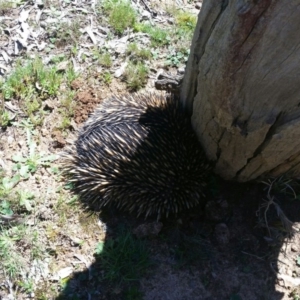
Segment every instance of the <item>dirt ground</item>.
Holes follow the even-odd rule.
[[[297,275],[298,269],[297,260],[299,248],[299,206],[297,202],[281,196],[280,204],[292,221],[295,234],[290,238],[280,229],[280,221],[272,209],[267,213],[270,227],[277,236],[270,237],[261,216],[264,215],[263,186],[258,184],[247,185],[234,184],[221,181],[217,184],[221,187],[217,197],[210,199],[204,211],[200,208],[196,211],[186,213],[179,218],[173,218],[161,221],[162,228],[157,236],[151,236],[146,238],[153,263],[146,275],[138,282],[142,297],[137,299],[240,299],[297,299]],[[59,299],[70,298],[80,292],[88,294],[92,289],[97,295],[95,299],[127,299],[119,288],[102,285],[91,287],[88,280],[83,286],[80,278],[89,276],[90,271],[84,271],[76,274],[69,283],[65,291]],[[140,226],[151,226],[155,220],[136,220],[129,216],[115,212],[108,212],[106,216],[99,217],[107,225],[107,233],[106,240],[112,237],[120,224],[125,224],[134,232]],[[93,272],[101,272],[101,267],[96,260],[92,265]]]
[[[59,159],[49,165],[40,167],[36,172],[18,183],[16,187],[21,190],[29,189],[35,196],[34,209],[30,212],[20,209],[16,213],[28,231],[38,233],[39,259],[31,259],[32,244],[22,238],[17,246],[24,257],[24,269],[14,282],[0,267],[0,299],[99,299],[192,300],[277,300],[300,299],[300,233],[300,216],[299,189],[284,178],[246,184],[226,182],[215,176],[209,186],[210,191],[205,205],[166,220],[140,219],[111,209],[94,213],[84,210],[66,187],[66,183],[62,177],[53,172],[53,168],[59,166]],[[61,119],[60,96],[48,99],[44,107],[47,112],[42,125],[34,128],[33,137],[37,142],[39,151],[58,155],[68,146],[76,131],[100,102],[106,97],[126,91],[125,82],[114,76],[108,86],[99,80],[99,75],[103,70],[98,70],[94,62],[87,61],[73,63],[81,66],[81,70],[90,70],[82,73],[70,85],[74,95],[74,113],[68,129],[62,130],[57,126]],[[144,242],[150,254],[150,264],[139,280],[113,283],[105,279],[101,257],[95,253],[98,243],[103,243],[104,250],[119,233],[120,227],[132,233],[135,238]],[[14,176],[13,154],[27,155],[26,133],[21,126],[11,125],[0,130],[0,164],[6,176]],[[1,20],[6,22],[7,27],[14,28],[13,20],[17,20],[24,9],[38,10],[36,4],[29,3],[0,13]],[[76,5],[57,1],[61,6],[66,5],[72,19],[81,13],[85,22],[91,11],[90,1],[76,1]],[[154,61],[145,90],[153,89],[155,81],[165,58]],[[14,115],[14,121],[19,122],[25,118],[18,99],[5,100]],[[11,43],[5,38],[0,36],[0,48],[10,53]],[[13,70],[14,64],[10,62],[1,75],[5,79]],[[187,3],[179,1],[181,5],[197,12],[196,2]],[[116,56],[112,72],[119,70],[121,63]],[[29,290],[19,283],[30,279],[32,286]],[[164,67],[169,72],[177,73],[178,66]],[[68,44],[64,48],[50,50],[65,54]],[[157,1],[152,6],[159,12],[161,2]],[[50,53],[42,51],[37,54],[45,59]],[[166,14],[160,13],[158,23],[167,18]],[[84,39],[82,49],[88,48]],[[1,225],[0,232],[8,228]],[[4,58],[0,63],[0,67],[6,62]],[[38,42],[46,38],[46,32]],[[11,54],[13,63],[17,58]]]

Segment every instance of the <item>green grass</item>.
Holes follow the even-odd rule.
[[[65,130],[69,128],[71,124],[72,117],[74,116],[75,106],[76,108],[76,102],[73,101],[76,93],[72,90],[69,90],[61,97],[60,102],[60,106],[59,110],[61,118],[60,122],[57,127],[58,129]]]
[[[75,20],[71,22],[64,22],[60,24],[52,34],[52,35],[49,40],[52,44],[53,45],[58,48],[62,48],[68,45],[76,46],[79,42],[80,37],[82,33],[81,32],[80,30],[82,26],[80,22],[80,20]]]
[[[105,54],[101,54],[99,58],[99,64],[105,67],[111,67],[112,63],[111,55],[108,53],[103,53]]]
[[[8,277],[13,278],[24,269],[26,262],[22,255],[19,251],[18,247],[18,243],[21,241],[25,234],[25,227],[14,227],[6,229],[1,228],[0,239],[0,259],[3,270]]]
[[[67,58],[65,54],[59,54],[54,56],[53,56],[50,61],[52,64],[56,64],[61,62],[67,60]]]
[[[196,26],[197,22],[197,16],[193,14],[186,12],[181,11],[177,13],[176,12],[175,17],[176,25],[180,28],[188,32],[193,32]]]
[[[69,64],[63,72],[57,70],[57,64],[66,58],[63,56],[55,56],[52,61],[56,63],[46,66],[39,57],[22,64],[19,60],[15,68],[5,81],[0,82],[0,92],[5,100],[10,100],[14,98],[18,100],[20,107],[26,114],[35,126],[42,125],[44,118],[47,113],[43,108],[43,100],[44,100],[50,97],[58,97],[60,88],[63,83],[65,83],[69,89],[71,83],[77,76],[71,64]],[[5,110],[0,108],[0,126],[3,127],[7,126],[9,122],[9,115]],[[63,99],[71,92],[68,88],[64,92]],[[71,107],[66,107],[69,112]]]
[[[17,98],[18,99],[27,99],[37,95],[42,98],[44,94],[48,95],[53,96],[57,95],[60,85],[62,81],[62,74],[57,72],[55,66],[45,66],[41,59],[37,58],[24,64],[24,62],[18,61],[16,65],[15,69],[9,77],[0,86],[0,91],[5,99]]]
[[[16,155],[11,159],[17,163],[12,169],[13,174],[9,176],[2,170],[0,170],[0,214],[7,217],[15,215],[20,216],[20,219],[12,220],[11,224],[3,223],[0,224],[0,260],[2,275],[9,280],[13,282],[15,287],[21,292],[34,292],[34,278],[30,278],[27,274],[34,261],[45,257],[45,251],[44,247],[40,242],[39,230],[34,226],[29,226],[25,225],[27,216],[30,216],[35,210],[37,202],[35,194],[23,185],[20,188],[19,185],[27,179],[30,173],[34,174],[37,169],[45,163],[47,164],[53,159],[49,159],[40,152],[36,151],[36,143],[32,140],[30,131],[34,132],[33,126],[29,121],[25,121],[19,124],[15,123],[14,126],[22,127],[26,128],[27,135],[28,155]],[[37,183],[39,177],[35,176]]]
[[[17,6],[21,1],[14,1],[0,0],[0,11],[4,12],[13,8]]]
[[[69,87],[73,81],[80,75],[76,73],[72,65],[69,64],[66,70],[65,76],[65,80],[68,85]]]
[[[108,21],[110,26],[114,29],[115,33],[120,35],[124,33],[124,31],[128,28],[133,28],[133,27],[136,22],[136,17],[137,15],[135,10],[131,6],[129,1],[119,0],[105,0],[103,3],[104,12],[108,15]]]
[[[21,273],[26,270],[26,266],[28,266],[29,261],[39,257],[42,251],[38,241],[38,233],[34,228],[26,226],[22,224],[18,225],[11,224],[8,226],[0,225],[0,255],[1,269],[7,277],[15,281],[16,280],[18,287],[22,281],[18,280]],[[24,212],[30,212],[32,208],[32,201],[34,197],[31,193],[24,190],[25,189],[14,190],[21,178],[18,174],[13,177],[5,177],[3,171],[0,174],[0,214],[7,216],[9,216],[21,209]]]
[[[299,287],[294,289],[293,290],[290,294],[289,297],[291,297],[291,299],[296,300],[300,300],[300,294]]]
[[[137,32],[141,32],[146,33],[150,36],[151,42],[151,46],[154,47],[161,47],[167,45],[169,45],[171,42],[170,32],[164,29],[162,29],[156,26],[153,26],[147,23],[136,23],[134,26],[134,30]]]
[[[105,279],[113,283],[122,283],[138,281],[151,265],[150,260],[149,251],[145,241],[134,238],[130,232],[122,230],[118,234],[117,238],[108,240],[106,243],[98,243],[95,253],[103,272]]]
[[[132,28],[136,32],[140,32],[147,33],[150,37],[152,47],[161,47],[172,44],[175,36],[177,36],[177,39],[186,39],[190,40],[195,28],[197,20],[197,16],[183,11],[172,10],[175,20],[175,24],[172,30],[166,30],[164,29],[146,22],[137,22],[137,14],[130,4],[131,3],[124,0],[105,0],[102,4],[103,9],[108,18],[108,22],[117,35],[122,35],[127,28]]]
[[[127,48],[126,52],[128,55],[132,55],[135,59],[146,60],[146,59],[149,60],[152,56],[151,52],[149,49],[145,48],[141,48],[136,44],[138,43],[130,43]]]
[[[14,167],[13,165],[13,170],[18,172],[21,177],[25,179],[29,178],[30,174],[34,174],[40,166],[49,166],[51,162],[57,158],[56,155],[50,155],[46,156],[41,152],[37,152],[36,150],[37,146],[36,142],[32,139],[32,137],[31,133],[29,129],[26,130],[27,134],[27,139],[28,153],[24,156],[19,154],[12,157],[12,159],[15,163]]]
[[[10,117],[8,111],[5,110],[5,108],[1,108],[0,106],[0,127],[4,128],[8,126],[10,123]]]
[[[10,215],[13,213],[12,206],[13,202],[15,201],[15,197],[13,192],[12,191],[14,187],[18,184],[21,179],[20,175],[16,175],[12,177],[8,177],[3,174],[0,177],[0,213],[6,215]]]
[[[38,232],[32,228],[21,225],[16,226],[6,227],[0,228],[0,255],[1,267],[7,277],[11,279],[15,279],[18,286],[21,287],[26,284],[26,280],[17,280],[22,272],[26,270],[26,265],[28,265],[30,261],[39,258],[43,250],[42,246],[38,241]]]
[[[66,130],[70,128],[71,124],[71,118],[67,112],[63,111],[62,113],[61,111],[61,116],[62,118],[60,122],[60,123],[57,128],[61,130]]]
[[[74,112],[75,106],[75,104],[73,100],[75,96],[75,91],[71,90],[69,90],[69,91],[65,93],[63,97],[61,98],[60,103],[61,107],[65,108],[66,111],[68,111],[69,115],[72,116]]]
[[[125,70],[124,75],[124,79],[128,88],[133,91],[138,90],[141,88],[146,85],[148,76],[149,70],[142,62],[137,62],[136,64],[132,62],[129,62]]]
[[[169,49],[169,51],[167,55],[165,64],[168,66],[173,66],[177,67],[181,64],[183,64],[187,62],[189,54],[189,49]]]
[[[179,29],[185,30],[187,32],[193,32],[196,26],[197,22],[197,15],[195,14],[193,14],[187,11],[183,11],[182,9],[178,9],[175,5],[166,7],[166,10],[170,15],[174,17],[175,21],[175,26]]]
[[[102,72],[101,77],[102,81],[107,85],[109,85],[112,81],[112,76],[110,72],[107,71],[103,73]]]
[[[7,215],[11,215],[15,212],[21,211],[24,213],[28,213],[32,210],[35,205],[35,195],[30,191],[25,188],[17,189],[16,187],[20,182],[29,178],[30,174],[34,174],[41,166],[48,166],[56,157],[55,155],[51,155],[47,156],[42,153],[36,151],[37,144],[33,140],[31,136],[30,129],[26,128],[27,136],[28,155],[13,155],[12,160],[15,163],[12,168],[14,172],[12,176],[7,176],[1,171],[0,178],[0,214]],[[36,177],[36,182],[38,179]]]
[[[101,66],[106,67],[108,68],[112,66],[112,58],[109,52],[104,50],[93,49],[93,59],[98,61],[98,62]]]

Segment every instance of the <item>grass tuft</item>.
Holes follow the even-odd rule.
[[[154,47],[161,47],[167,45],[169,45],[171,41],[170,34],[167,30],[162,29],[156,26],[153,26],[147,23],[136,23],[134,26],[134,30],[137,32],[141,32],[146,33],[150,36],[151,42],[151,46]]]
[[[106,14],[107,14],[109,19],[108,20],[109,23],[117,34],[121,35],[128,28],[133,28],[133,27],[136,22],[136,12],[131,6],[129,1],[119,0],[106,0],[103,4],[104,10]]]
[[[0,0],[0,12],[4,13],[3,14],[9,10],[12,9],[16,7],[18,3],[15,1]]]
[[[141,62],[137,62],[136,64],[132,62],[129,62],[124,73],[124,79],[128,88],[134,91],[139,89],[146,85],[148,76],[149,70],[146,65]]]
[[[197,20],[197,19],[196,15],[181,11],[175,14],[176,25],[177,25],[182,29],[188,32],[193,32],[196,26]]]
[[[150,50],[146,48],[142,48],[138,47],[137,43],[130,43],[127,48],[126,53],[133,56],[138,59],[143,60],[150,59],[152,55]]]
[[[146,241],[139,240],[133,237],[131,233],[124,230],[121,230],[117,238],[109,240],[104,244],[99,242],[96,249],[96,255],[99,260],[104,272],[104,278],[111,282],[117,283],[137,281],[139,280],[141,275],[145,274],[147,269],[150,265],[149,251],[145,242]]]
[[[46,67],[41,59],[37,58],[32,61],[28,62],[24,65],[21,61],[18,62],[14,71],[0,86],[0,90],[3,95],[4,99],[10,99],[14,97],[18,99],[29,99],[35,94],[41,96],[45,94],[52,96],[55,96],[58,92],[62,79],[62,75],[58,73],[55,66],[51,67]]]
[[[101,66],[106,67],[108,68],[112,66],[112,58],[109,52],[107,51],[100,50],[100,52],[98,49],[94,49],[93,54],[93,59],[98,61]]]

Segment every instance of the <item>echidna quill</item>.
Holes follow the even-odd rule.
[[[64,153],[63,168],[70,181],[74,183],[76,193],[78,193],[83,201],[92,204],[100,209],[105,206],[114,206],[125,211],[146,217],[155,216],[159,219],[193,207],[202,202],[204,197],[204,191],[210,167],[190,123],[190,119],[183,111],[178,101],[171,97],[167,98],[163,94],[154,93],[117,96],[104,100],[79,131],[73,146]]]

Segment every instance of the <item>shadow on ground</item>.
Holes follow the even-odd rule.
[[[202,213],[202,208],[187,212],[180,217],[161,221],[163,226],[159,234],[142,238],[137,237],[132,233],[139,227],[156,221],[152,220],[135,219],[130,216],[114,211],[107,211],[99,217],[107,226],[107,234],[105,243],[99,246],[98,253],[95,257],[95,261],[87,271],[75,273],[68,281],[57,300],[62,299],[162,299],[185,299],[189,300],[202,299],[216,300],[261,299],[269,300],[290,299],[287,295],[293,291],[278,291],[278,284],[275,273],[278,272],[277,259],[286,240],[268,237],[268,231],[260,221],[260,215],[264,214],[262,185],[236,184],[220,182],[219,187],[219,195],[228,200],[229,209],[221,222],[214,222],[210,220]],[[295,201],[288,200],[283,197],[277,201],[290,220],[298,223],[300,205]],[[223,244],[216,236],[216,228],[220,223],[225,224],[230,234],[229,240]],[[268,226],[272,229],[275,225],[280,226],[276,213],[270,208],[268,212]],[[262,207],[259,214],[258,207]]]

